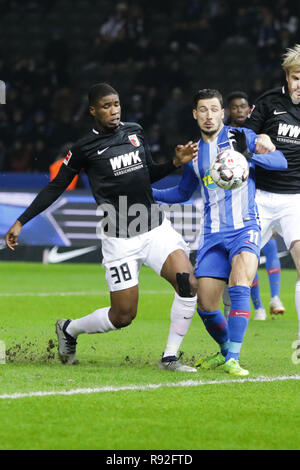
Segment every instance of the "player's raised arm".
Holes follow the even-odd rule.
[[[259,166],[268,170],[286,170],[288,167],[288,163],[281,151],[277,150],[273,151],[266,154],[259,154],[255,153],[253,154],[253,158],[252,160],[254,164]]]
[[[238,151],[243,154],[248,161],[254,164],[270,170],[283,170],[288,168],[287,160],[281,152],[277,150],[264,154],[260,154],[252,152],[249,148],[246,135],[243,130],[234,129],[231,132],[234,136],[235,141],[233,143],[234,148]]]

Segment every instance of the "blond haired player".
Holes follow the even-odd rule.
[[[282,67],[285,73],[286,85],[268,91],[258,98],[249,117],[244,125],[257,133],[265,133],[269,135],[277,149],[282,151],[288,162],[288,169],[283,171],[270,171],[256,167],[256,184],[257,190],[256,197],[261,221],[262,233],[262,247],[270,238],[273,231],[278,232],[283,238],[286,245],[290,252],[295,264],[298,276],[295,288],[295,304],[298,317],[298,350],[300,356],[300,216],[299,212],[300,202],[300,44],[296,44],[293,48],[289,48],[283,56]]]

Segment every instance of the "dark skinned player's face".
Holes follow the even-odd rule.
[[[119,97],[120,96],[113,94],[102,97],[103,98],[99,99],[96,105],[89,107],[90,113],[95,119],[98,126],[102,129],[111,130],[119,126],[120,122],[121,114],[121,109]]]
[[[245,121],[249,112],[249,105],[247,100],[243,98],[235,98],[233,99],[232,99],[229,105],[229,113],[232,125],[241,126]]]

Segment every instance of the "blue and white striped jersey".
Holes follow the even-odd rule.
[[[183,175],[178,185],[170,188],[160,190],[152,188],[155,200],[168,203],[181,202],[187,201],[199,185],[204,204],[204,214],[201,226],[201,235],[222,232],[231,232],[253,224],[260,224],[255,199],[255,164],[269,170],[283,170],[287,168],[287,161],[282,153],[276,150],[267,154],[254,154],[251,160],[248,180],[240,188],[232,190],[225,190],[218,187],[213,181],[210,174],[210,167],[217,154],[228,148],[233,148],[232,142],[234,138],[230,131],[236,128],[224,126],[213,142],[207,143],[200,138],[198,156],[184,165]],[[245,133],[250,152],[254,152],[256,145],[257,136],[252,130],[244,128],[238,128]]]
[[[185,165],[184,172],[180,187],[185,187],[191,189],[193,186],[195,190],[200,181],[201,194],[204,202],[204,215],[202,223],[202,234],[230,231],[242,228],[249,224],[249,221],[259,223],[258,213],[255,202],[255,193],[254,164],[251,160],[249,178],[240,188],[232,190],[225,190],[218,187],[213,181],[210,175],[210,167],[217,154],[228,148],[233,148],[231,132],[232,127],[228,126],[224,126],[214,141],[210,143],[206,143],[203,139],[200,138],[198,156]],[[251,152],[255,150],[257,136],[252,130],[242,128],[246,135],[248,145]]]

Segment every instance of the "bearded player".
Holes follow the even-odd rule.
[[[276,150],[267,154],[255,154],[257,135],[252,131],[240,128],[236,129],[229,126],[223,126],[224,112],[222,95],[216,90],[204,89],[198,91],[194,98],[193,115],[200,129],[200,135],[198,156],[184,166],[184,174],[178,186],[164,190],[154,190],[154,196],[157,200],[169,203],[187,201],[199,185],[204,202],[204,215],[201,231],[201,239],[196,259],[195,275],[198,281],[198,313],[207,331],[220,347],[221,352],[201,359],[196,365],[205,369],[212,369],[221,365],[227,373],[238,376],[246,376],[250,373],[239,364],[240,353],[250,316],[250,290],[257,268],[260,255],[260,227],[258,213],[255,201],[255,186],[254,169],[258,165],[271,170],[286,169],[287,163],[282,153]],[[218,187],[213,181],[210,174],[210,167],[217,154],[228,148],[233,148],[244,154],[249,162],[250,170],[249,178],[240,188],[233,190],[225,190]],[[219,309],[225,284],[228,283],[231,306],[228,323]]]

